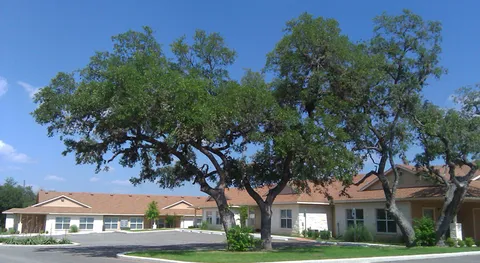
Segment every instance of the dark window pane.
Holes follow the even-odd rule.
[[[286,228],[286,219],[281,219],[281,228]]]
[[[396,231],[396,222],[394,221],[388,221],[388,232],[395,233]]]
[[[352,220],[347,220],[347,228],[354,227],[354,221]]]
[[[293,220],[289,219],[287,221],[287,228],[292,228],[292,221]]]
[[[384,220],[386,219],[386,215],[385,210],[381,209],[377,209],[376,212],[377,220],[380,219],[380,220]]]
[[[384,221],[377,221],[377,232],[385,233],[387,229],[386,228],[386,222]]]
[[[87,226],[87,230],[88,228],[89,230],[93,229],[93,224],[88,224]]]
[[[347,215],[347,219],[353,219],[352,213],[352,209],[347,209],[346,211]]]
[[[364,219],[364,216],[363,209],[356,209],[356,218],[359,219]]]
[[[55,229],[62,229],[62,224],[56,224],[55,227]]]
[[[286,210],[281,210],[281,218],[285,218],[286,216]]]
[[[286,210],[287,212],[287,218],[292,218],[292,211],[290,210]]]
[[[362,220],[357,220],[357,226],[363,226],[364,225],[364,221]]]
[[[387,212],[387,219],[390,220],[394,220],[391,214],[392,213]]]
[[[80,218],[80,224],[85,223],[86,222],[86,218]]]

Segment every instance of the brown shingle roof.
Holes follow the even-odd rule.
[[[184,215],[195,215],[195,209],[174,209],[175,207],[164,209],[163,208],[183,200],[184,201],[190,203],[193,207],[197,207],[205,202],[206,197],[198,196],[174,196],[152,195],[128,194],[115,194],[97,193],[75,192],[52,192],[40,191],[38,194],[38,203],[40,203],[62,195],[75,200],[91,207],[92,208],[80,207],[29,207],[21,209],[11,209],[5,212],[12,213],[79,213],[121,215],[143,215],[147,209],[147,205],[152,201],[156,201],[161,215],[169,214]],[[201,214],[201,210],[197,210],[197,215]]]

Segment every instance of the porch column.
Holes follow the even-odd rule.
[[[462,225],[463,224],[457,223],[457,216],[455,216],[452,221],[450,225],[450,237],[454,239],[457,239],[462,240]]]
[[[21,235],[22,231],[22,214],[20,214],[19,222],[17,228],[17,230]]]
[[[198,209],[194,208],[194,217],[193,221],[194,219],[193,225],[196,229],[197,225],[197,210]]]

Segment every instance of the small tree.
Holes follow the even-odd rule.
[[[240,225],[243,229],[246,225],[246,221],[248,220],[248,216],[249,210],[248,206],[242,206],[239,208],[240,218]]]
[[[155,201],[153,201],[149,203],[147,209],[145,213],[145,217],[149,220],[153,221],[153,228],[156,229],[156,224],[155,220],[160,216],[160,211],[159,213],[157,202]]]
[[[167,213],[165,220],[165,221],[167,228],[171,228],[175,227],[175,222],[177,217],[174,215],[168,215]]]

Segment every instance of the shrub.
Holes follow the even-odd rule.
[[[473,247],[471,246],[475,245],[475,243],[473,239],[474,238],[468,237],[466,238],[465,239],[465,245],[468,247]]]
[[[72,233],[77,233],[79,230],[77,225],[71,225],[70,228],[69,232]]]
[[[414,221],[415,241],[417,245],[422,246],[435,246],[436,242],[435,224],[433,220],[431,219],[426,217],[423,217]]]
[[[204,221],[203,220],[200,226],[200,229],[205,230],[209,229],[208,228],[208,222]]]
[[[123,230],[127,230],[128,231],[132,229],[129,227],[122,227],[119,229]]]
[[[362,226],[357,226],[356,228],[352,227],[351,227],[347,230],[343,236],[343,240],[349,242],[369,242],[373,241],[373,237],[366,227]]]
[[[448,237],[445,241],[445,245],[446,244],[450,247],[454,247],[456,245],[456,241],[453,239],[449,237],[449,239]]]
[[[480,247],[480,240],[477,240],[475,243],[477,247]]]
[[[14,228],[9,228],[8,230],[8,234],[16,234],[16,232]]]
[[[321,239],[324,240],[329,240],[331,237],[331,232],[327,230],[323,230],[319,232],[321,233],[319,234]]]
[[[457,241],[457,245],[460,247],[465,247],[465,241],[458,239]]]
[[[71,241],[65,238],[60,240],[58,240],[52,237],[38,236],[34,236],[32,237],[22,238],[18,238],[12,237],[2,240],[2,243],[14,245],[44,245],[63,244],[71,244]]]
[[[227,249],[231,251],[246,251],[254,249],[259,243],[250,233],[251,228],[244,228],[237,226],[233,226],[235,227],[230,228],[227,233]]]

